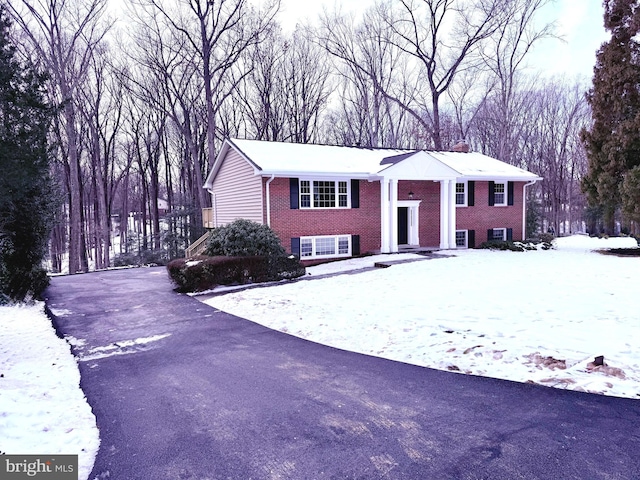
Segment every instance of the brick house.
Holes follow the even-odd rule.
[[[418,248],[451,249],[472,247],[487,240],[524,238],[526,187],[542,179],[527,171],[475,152],[469,152],[466,143],[457,144],[453,152],[438,152],[378,149],[226,139],[203,187],[212,194],[212,208],[203,212],[205,227],[212,228],[243,218],[269,225],[277,234],[288,251],[299,254],[302,260],[314,260],[371,253],[389,253]]]

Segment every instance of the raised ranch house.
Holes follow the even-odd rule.
[[[450,152],[412,151],[226,139],[203,187],[212,194],[212,207],[202,212],[206,228],[214,228],[242,218],[269,225],[277,234],[286,248],[304,260],[345,257],[367,253],[391,253],[414,248],[451,249],[472,247],[487,240],[508,240],[524,238],[526,187],[542,179],[532,173],[481,154],[469,152],[466,144],[460,143]]]

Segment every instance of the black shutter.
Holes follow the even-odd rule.
[[[488,199],[488,205],[490,206],[494,206],[495,204],[495,182],[489,180],[488,185],[489,194]]]
[[[513,229],[511,228],[507,228],[507,236],[506,240],[508,241],[512,241],[513,239]]]
[[[492,241],[493,239],[493,229],[488,229],[487,232],[487,241]]]
[[[468,248],[475,248],[475,230],[468,230],[468,234],[467,243]]]
[[[360,181],[356,179],[352,179],[351,182],[351,208],[360,208],[360,196],[359,187]]]
[[[507,186],[508,192],[507,199],[508,197],[508,202],[507,202],[509,206],[513,206],[514,204],[514,182],[508,182]]]
[[[290,209],[299,209],[299,182],[298,178],[290,178]]]
[[[352,245],[352,255],[355,256],[360,255],[360,236],[358,235],[352,235],[351,239]]]
[[[468,181],[467,206],[474,206],[475,202],[475,181]]]
[[[291,238],[291,253],[300,257],[300,237],[294,237],[296,238]]]

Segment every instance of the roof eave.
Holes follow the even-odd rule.
[[[260,176],[267,177],[276,176],[274,177],[293,178],[307,177],[320,178],[318,177],[332,178],[339,177],[339,178],[362,179],[369,179],[372,175],[368,172],[339,172],[317,171],[306,171],[284,170],[261,170],[255,173]]]
[[[488,175],[484,176],[476,175],[461,175],[460,179],[475,181],[512,181],[523,182],[538,181],[543,180],[543,177],[533,176],[502,175]]]

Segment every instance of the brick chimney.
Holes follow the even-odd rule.
[[[455,152],[468,153],[470,150],[469,144],[463,139],[461,140],[460,140],[452,147],[452,151]]]

